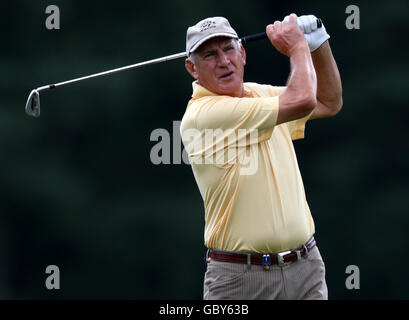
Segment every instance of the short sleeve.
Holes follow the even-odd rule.
[[[257,130],[259,138],[258,141],[267,140],[271,137],[272,130],[276,123],[278,115],[279,105],[278,96],[274,97],[250,98],[239,98],[224,96],[218,96],[214,97],[206,97],[196,102],[200,104],[197,108],[195,119],[198,130],[212,129],[230,130],[236,131],[241,130],[252,131]]]
[[[291,137],[292,140],[303,139],[305,134],[305,127],[306,123],[312,115],[313,111],[311,113],[306,116],[302,118],[298,119],[285,123],[290,133]]]
[[[286,126],[290,133],[292,141],[293,140],[302,139],[304,138],[306,121],[307,122],[312,115],[312,111],[310,114],[302,118],[287,122],[284,125]],[[275,95],[279,95],[283,93],[287,87],[283,86],[271,86],[270,88],[269,86],[270,94]]]

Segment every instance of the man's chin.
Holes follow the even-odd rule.
[[[219,87],[219,92],[218,94],[222,95],[237,96],[241,96],[242,90],[242,83],[234,82],[236,81],[232,81],[228,83],[222,83]]]

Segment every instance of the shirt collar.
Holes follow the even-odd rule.
[[[216,96],[218,95],[214,93],[199,84],[197,80],[192,83],[193,90],[192,99],[196,100],[206,96]],[[251,89],[251,88],[244,83],[243,85],[244,89],[244,97],[253,97],[257,96],[256,92],[252,90]]]

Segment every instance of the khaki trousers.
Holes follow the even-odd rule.
[[[283,266],[276,265],[272,265],[268,271],[264,270],[261,265],[250,265],[237,263],[223,262],[212,260],[208,262],[204,280],[204,290],[203,295],[205,300],[313,300],[328,300],[328,293],[325,278],[325,266],[317,246],[315,246],[308,254],[297,261],[288,263]]]

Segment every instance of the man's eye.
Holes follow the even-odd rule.
[[[230,46],[228,47],[224,50],[229,51],[235,49],[232,47],[234,46]]]
[[[207,59],[205,58],[210,58],[214,56],[214,53],[207,53],[209,54],[205,54],[204,58]]]

